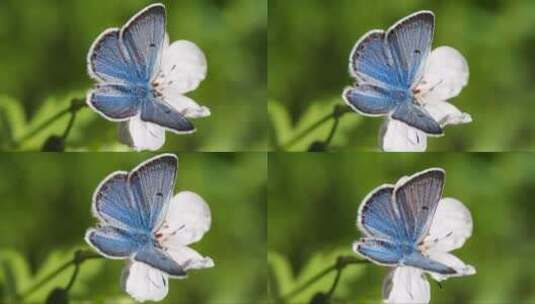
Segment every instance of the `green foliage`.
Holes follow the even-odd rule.
[[[310,107],[319,99],[336,100],[342,104],[341,92],[354,81],[348,75],[348,57],[351,49],[360,36],[373,29],[385,29],[399,19],[417,10],[432,9],[436,15],[436,31],[433,47],[447,45],[456,48],[466,57],[470,67],[470,82],[459,96],[451,100],[460,109],[471,114],[474,120],[471,124],[447,127],[445,137],[429,139],[429,151],[512,151],[533,149],[535,145],[535,127],[532,116],[535,111],[535,93],[534,80],[535,58],[533,50],[535,46],[535,19],[529,15],[535,10],[535,2],[529,0],[513,1],[486,1],[482,0],[438,1],[415,0],[407,1],[390,1],[344,0],[332,2],[320,0],[270,0],[268,4],[269,14],[268,53],[269,70],[268,79],[268,93],[270,100],[278,100],[290,117],[290,126],[298,126]],[[344,136],[349,140],[337,149],[376,150],[378,133],[381,122],[379,118],[362,117],[362,123],[356,124]],[[272,125],[281,110],[276,107],[270,107]],[[328,112],[319,112],[313,117],[308,117],[311,121],[318,120]],[[279,143],[272,136],[271,145]],[[341,120],[352,119],[348,115]],[[307,148],[303,145],[301,151]]]
[[[287,109],[279,102],[275,101],[269,101],[269,110],[272,129],[271,135],[274,148],[282,149],[292,151],[303,151],[308,149],[315,140],[325,140],[330,132],[334,120],[330,119],[309,133],[290,147],[285,146],[293,139],[319,120],[333,112],[333,107],[340,103],[338,99],[333,100],[319,101],[311,104],[294,125],[292,121]],[[349,140],[349,131],[359,124],[361,118],[354,115],[346,115],[351,117],[341,118],[336,134],[331,143],[331,146],[345,146]]]
[[[312,255],[298,273],[294,275],[291,264],[286,257],[275,252],[268,252],[268,262],[270,269],[270,282],[274,282],[270,285],[270,296],[274,299],[282,298],[303,285],[312,278],[334,264],[338,256],[352,255],[352,251],[342,247],[324,252],[317,252]],[[333,283],[335,275],[335,270],[318,280],[307,288],[290,299],[284,298],[291,303],[308,303],[319,292],[327,292]],[[349,283],[361,276],[364,271],[365,265],[350,265],[345,268],[342,275],[342,279],[337,288],[334,297],[345,298],[352,287]]]
[[[42,280],[72,258],[75,249],[65,251],[53,250],[44,260],[35,272],[31,272],[31,267],[23,255],[16,251],[8,249],[3,249],[0,253],[0,261],[2,265],[2,271],[0,274],[0,290],[2,290],[2,301],[9,302],[17,300],[17,295],[20,296],[26,291]],[[92,289],[88,282],[94,279],[104,265],[102,260],[93,260],[83,267],[83,271],[79,275],[75,284],[71,289],[70,293],[75,296],[81,294],[87,293]],[[66,285],[71,276],[73,268],[72,267],[61,273],[23,300],[32,303],[44,302],[53,288]]]
[[[32,128],[25,125],[46,119],[62,110],[68,100],[64,96],[85,98],[86,91],[94,85],[86,71],[86,57],[91,44],[103,30],[121,25],[143,7],[156,1],[143,0],[137,1],[87,1],[81,0],[61,1],[1,0],[0,5],[0,58],[0,95],[4,96],[0,105],[0,150],[39,150],[47,138],[65,129],[68,119],[67,115],[26,143],[17,147],[13,147],[13,138],[3,138],[4,134],[14,135],[16,139]],[[201,104],[210,108],[212,115],[207,118],[193,120],[198,130],[194,135],[182,135],[168,134],[164,150],[234,151],[239,150],[265,150],[267,138],[266,89],[266,45],[267,9],[265,0],[210,0],[206,1],[161,1],[166,4],[168,16],[167,30],[172,41],[183,39],[195,42],[205,52],[208,62],[208,76],[196,91],[188,95]],[[66,144],[67,150],[88,150],[123,151],[128,149],[117,141],[117,124],[104,119],[88,108],[81,110]],[[3,99],[8,99],[11,105],[5,105]],[[9,118],[3,117],[7,111],[11,113]]]

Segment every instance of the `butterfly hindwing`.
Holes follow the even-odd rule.
[[[434,120],[424,109],[417,105],[411,102],[404,102],[399,104],[395,110],[391,113],[391,118],[402,122],[412,127],[431,135],[439,135],[443,134],[443,130],[439,123]]]
[[[417,245],[427,234],[440,199],[442,195],[445,173],[443,169],[429,169],[415,175],[407,179],[401,181],[396,187],[393,194],[396,207],[405,231],[410,241]]]
[[[148,7],[140,12],[135,16],[125,25],[121,31],[121,40],[128,55],[131,64],[136,71],[137,78],[147,82],[151,81],[155,76],[163,48],[165,39],[165,28],[166,18],[165,7],[161,4],[156,4]]]
[[[169,275],[176,277],[183,277],[187,274],[183,267],[174,261],[172,257],[165,251],[152,245],[147,245],[137,252],[134,257],[134,260],[144,263],[159,270],[164,272]]]
[[[128,177],[128,181],[132,195],[132,199],[136,205],[142,219],[144,229],[151,231],[158,229],[162,221],[172,196],[175,184],[178,159],[175,155],[166,154],[145,161],[133,170]]]
[[[386,37],[386,41],[388,45],[394,66],[395,66],[400,82],[404,87],[409,88],[420,78],[427,58],[431,50],[434,31],[434,14],[429,11],[423,11],[411,15],[401,20],[388,30]]]
[[[176,133],[191,133],[195,131],[195,128],[191,122],[184,116],[164,101],[163,100],[151,99],[143,103],[141,110],[141,120],[157,124],[170,130]]]
[[[363,256],[377,263],[385,265],[397,265],[402,257],[402,253],[399,246],[393,242],[385,240],[372,238],[363,238],[356,242],[353,246],[354,250]]]
[[[382,88],[378,86],[363,84],[355,87],[346,89],[343,95],[344,99],[348,104],[351,107],[364,115],[375,116],[385,115],[394,109],[402,101],[402,92]]]
[[[112,120],[125,120],[138,114],[140,110],[140,105],[144,97],[140,93],[135,87],[124,84],[98,84],[94,90],[90,91],[87,101],[92,108],[105,117]]]
[[[85,238],[87,242],[99,252],[111,258],[125,258],[130,256],[142,246],[143,242],[141,235],[111,226],[102,226],[95,229],[88,230]]]
[[[445,275],[451,275],[457,273],[454,269],[442,263],[433,260],[423,255],[418,251],[414,251],[413,253],[403,258],[403,263],[404,265],[416,267],[420,269]]]

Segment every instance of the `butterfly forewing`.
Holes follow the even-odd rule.
[[[434,16],[432,12],[426,11],[422,11],[414,14],[403,19],[394,25],[386,34],[386,39],[395,68],[400,82],[404,87],[409,88],[420,78],[427,58],[431,50],[434,31]]]
[[[359,84],[363,83],[373,85],[380,86],[386,89],[394,87],[401,87],[397,77],[397,71],[393,66],[385,42],[385,32],[380,30],[375,30],[369,32],[357,42],[350,56],[350,72],[359,80]]]
[[[427,234],[439,201],[442,195],[445,172],[441,169],[430,169],[417,174],[404,181],[400,185],[396,185],[394,192],[394,200],[400,219],[403,224],[405,233],[409,237],[409,241],[415,244],[419,243]]]
[[[121,31],[121,40],[128,56],[130,63],[136,71],[137,78],[141,79],[147,83],[153,79],[158,71],[159,62],[164,45],[165,35],[165,24],[166,20],[165,7],[159,3],[148,7],[139,13],[130,20]]]
[[[159,228],[174,190],[177,167],[177,157],[169,154],[151,159],[143,163],[131,172],[129,176],[128,181],[131,190],[134,203],[141,214],[144,228],[150,231],[154,231]]]
[[[394,242],[399,242],[404,236],[399,234],[402,230],[402,226],[394,209],[392,198],[394,187],[390,185],[386,185],[380,187],[372,192],[364,201],[359,211],[358,224],[361,229],[367,236],[377,238],[390,240]]]
[[[137,230],[141,231],[143,226],[143,220],[142,215],[138,209],[138,205],[133,202],[129,185],[127,182],[128,172],[116,172],[105,179],[98,187],[93,197],[93,211],[97,217],[107,224],[129,230]],[[145,231],[150,233],[150,230]]]
[[[133,78],[137,73],[133,66],[129,62],[125,54],[119,38],[119,29],[109,29],[102,33],[96,40],[91,48],[88,57],[88,66],[89,74],[97,80],[104,82],[121,83],[127,84],[132,82]]]

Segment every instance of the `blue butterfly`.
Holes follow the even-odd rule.
[[[98,82],[93,90],[88,93],[87,100],[88,105],[105,118],[112,121],[124,121],[138,115],[142,121],[154,123],[176,133],[193,133],[195,129],[191,122],[186,119],[183,114],[173,108],[163,97],[157,89],[159,84],[157,80],[162,52],[166,42],[166,14],[164,4],[155,4],[149,6],[138,13],[120,29],[114,28],[106,30],[96,39],[89,52],[87,60],[89,75]]]
[[[380,30],[373,30],[364,35],[355,45],[350,55],[349,69],[351,74],[357,81],[356,86],[345,90],[342,97],[352,109],[366,116],[381,116],[388,115],[392,118],[431,135],[440,135],[444,133],[440,124],[432,118],[426,110],[418,104],[418,90],[417,85],[422,78],[426,61],[431,51],[434,29],[434,14],[429,11],[422,11],[413,14],[399,21],[386,31]]]
[[[158,230],[162,224],[174,189],[177,170],[177,157],[171,154],[164,154],[145,161],[129,173],[121,171],[113,173],[106,178],[98,187],[93,197],[92,209],[94,216],[101,220],[97,228],[92,228],[87,231],[85,241],[101,254],[112,259],[124,259],[129,258],[155,268],[173,277],[183,277],[187,274],[183,267],[176,262],[172,258],[160,244]]]
[[[456,270],[439,262],[430,259],[423,254],[419,247],[428,233],[439,201],[442,195],[445,173],[443,169],[429,169],[407,178],[402,179],[395,185],[383,185],[371,192],[364,200],[358,212],[357,225],[364,235],[353,247],[355,251],[364,257],[380,265],[393,266],[399,265],[416,267],[428,271],[446,275],[456,274]]]

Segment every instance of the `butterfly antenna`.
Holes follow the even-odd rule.
[[[444,80],[442,79],[439,81],[428,90],[428,92],[432,92],[434,89],[444,82]]]

